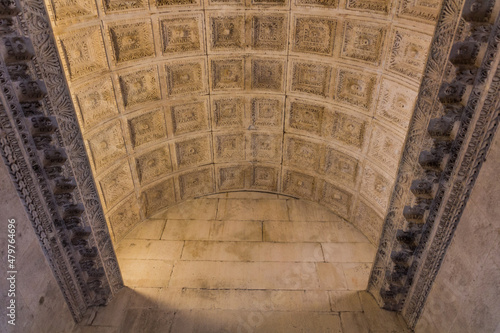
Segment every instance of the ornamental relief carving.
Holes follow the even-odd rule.
[[[108,36],[111,45],[113,60],[117,63],[122,63],[127,61],[155,56],[155,51],[153,39],[151,22],[149,20],[131,23],[121,24],[116,22],[108,25]]]
[[[178,15],[159,18],[159,27],[161,36],[162,50],[163,55],[177,54],[182,53],[182,54],[201,53],[204,51],[203,42],[203,28],[204,24],[203,15],[202,13],[194,15]]]
[[[212,84],[211,88],[213,91],[222,90],[244,90],[245,82],[244,75],[245,67],[243,58],[226,58],[222,59],[211,59],[211,74]]]
[[[250,157],[249,157],[252,161],[267,162],[281,163],[281,154],[282,134],[273,134],[251,133],[249,146],[250,150]]]
[[[147,0],[102,0],[103,6],[106,13],[111,13],[113,12],[122,11],[140,9],[147,8],[148,4]]]
[[[202,94],[206,93],[206,67],[204,59],[186,62],[175,62],[165,65],[165,70],[168,96],[182,96],[192,94]]]
[[[386,122],[396,126],[405,131],[406,131],[412,114],[414,105],[417,95],[416,89],[408,88],[395,81],[393,81],[383,77],[381,82],[381,86],[379,94],[379,98],[375,114],[375,117],[384,122]]]
[[[74,80],[92,73],[92,74],[106,70],[108,68],[102,38],[100,26],[91,26],[82,29],[76,30],[60,36],[59,40],[61,47],[61,52],[63,56],[68,74],[70,79]]]
[[[117,203],[124,197],[129,194],[134,190],[134,186],[131,172],[130,167],[126,161],[119,166],[113,169],[108,172],[100,179],[99,183],[106,207],[109,209]]]
[[[248,166],[236,165],[232,166],[218,167],[216,168],[217,176],[217,187],[219,191],[235,190],[240,189],[244,189],[246,181],[246,175],[248,172]]]
[[[195,197],[200,196],[214,192],[215,188],[214,178],[213,173],[214,172],[213,167],[207,167],[203,168],[199,168],[195,171],[187,172],[182,174],[177,177],[178,186],[181,200]]]
[[[136,169],[139,181],[142,185],[150,182],[158,178],[162,175],[165,175],[172,171],[172,164],[170,154],[170,150],[167,144],[161,147],[140,155],[135,158]]]
[[[281,128],[282,124],[284,105],[282,98],[275,98],[255,97],[250,100],[250,111],[251,125],[257,129],[261,127],[276,128],[276,129]]]
[[[118,74],[118,79],[124,106],[128,108],[144,103],[160,100],[161,96],[159,82],[158,72],[156,67],[146,69],[138,70],[128,73]]]
[[[213,15],[209,16],[208,25],[209,25],[208,30],[210,31],[209,46],[211,51],[223,51],[242,50],[245,46],[245,18],[243,14],[227,13],[219,15]]]
[[[126,156],[125,144],[120,122],[116,119],[112,124],[100,129],[99,131],[87,139],[88,148],[91,154],[95,171],[99,173],[104,168],[119,158]]]
[[[337,8],[338,6],[338,0],[295,0],[295,5],[298,6],[314,6],[322,8]]]
[[[241,160],[245,160],[246,156],[245,154],[246,146],[245,133],[232,133],[230,134],[214,134],[214,151],[215,155],[214,158],[216,163],[223,162],[229,162]]]
[[[314,134],[318,136],[322,135],[322,130],[324,115],[326,112],[326,107],[320,104],[301,100],[292,99],[291,101],[289,100],[287,108],[287,117],[286,128],[293,129],[307,133]]]
[[[302,93],[319,96],[320,97],[328,97],[330,94],[330,85],[333,69],[330,65],[320,63],[304,62],[294,61],[290,62],[291,71],[290,75],[291,77],[290,90],[291,92]]]
[[[353,225],[359,229],[368,239],[372,244],[377,245],[380,240],[380,233],[381,235],[384,220],[381,214],[376,211],[369,206],[363,199],[360,199],[352,221]]]
[[[262,90],[276,92],[284,92],[284,82],[285,66],[286,62],[284,60],[272,59],[265,59],[253,58],[251,61],[251,88],[254,90]]]
[[[271,15],[254,15],[251,17],[252,47],[255,50],[285,51],[287,46],[287,24],[288,22],[286,14],[281,14],[275,13]]]
[[[388,204],[390,196],[392,190],[393,180],[389,178],[379,171],[374,167],[367,163],[363,171],[360,191],[360,195],[364,197],[368,202],[372,203],[381,214],[385,214]]]
[[[166,7],[185,6],[200,6],[200,4],[199,0],[155,0],[156,6],[161,8]]]
[[[141,195],[147,218],[159,211],[175,204],[177,200],[174,186],[174,182],[173,178],[166,178],[142,190],[142,194]]]
[[[303,173],[290,170],[284,170],[283,173],[283,181],[282,179],[283,192],[290,195],[305,198],[309,198],[314,201],[315,195],[317,183],[317,179],[313,176]]]
[[[188,167],[192,167],[198,165],[207,164],[212,162],[212,153],[210,135],[204,135],[198,137],[187,139],[181,140],[177,140],[174,144],[176,161],[176,165],[178,169],[182,169]]]
[[[398,16],[399,16],[414,20],[421,20],[427,23],[435,24],[441,7],[442,0],[401,0],[398,12]]]
[[[285,135],[285,152],[283,158],[283,164],[285,165],[294,167],[309,171],[318,172],[319,168],[320,159],[322,151],[322,145],[316,142],[313,142],[299,137],[293,136]]]
[[[369,72],[361,72],[344,69],[339,69],[336,91],[336,100],[340,102],[345,103],[369,113],[373,104],[373,96],[376,86],[377,80],[377,76]]]
[[[324,137],[329,137],[339,141],[349,146],[354,147],[359,149],[363,147],[363,145],[366,140],[366,133],[368,125],[368,121],[356,116],[335,111],[328,113],[328,119],[326,125],[327,133]]]
[[[319,198],[319,202],[332,210],[340,216],[350,221],[350,213],[353,199],[353,195],[347,191],[339,188],[333,184],[327,181],[321,181]]]
[[[108,215],[108,218],[114,238],[115,244],[119,241],[132,229],[134,225],[140,223],[141,219],[139,208],[137,204],[137,200],[134,193],[129,198],[124,200],[113,212]]]
[[[355,185],[358,176],[358,172],[360,168],[360,164],[359,160],[330,147],[326,147],[325,153],[324,172],[327,177],[334,179],[339,183],[350,188]]]
[[[347,9],[354,10],[366,11],[375,12],[383,14],[389,14],[391,7],[391,0],[347,0],[346,7]]]
[[[97,81],[93,81],[86,85],[77,89],[74,95],[75,104],[78,106],[81,126],[86,130],[89,130],[101,122],[116,116],[118,115],[118,109],[116,103],[116,98],[114,88],[111,79],[106,76]]]
[[[97,17],[97,12],[96,7],[94,2],[89,0],[50,0],[50,8],[52,12],[52,20],[57,21],[68,20],[78,18]]]
[[[388,57],[386,64],[387,70],[399,74],[412,80],[420,81],[422,77],[422,73],[427,59],[429,44],[430,46],[431,36],[398,27],[398,28],[393,29],[391,41],[392,45]]]
[[[299,52],[323,55],[332,55],[337,24],[336,20],[327,17],[305,16],[295,16],[293,24],[294,37],[292,43],[292,51]]]
[[[387,26],[379,24],[368,24],[361,21],[357,21],[349,20],[344,23],[344,30],[343,43],[341,53],[341,58],[350,59],[357,61],[363,61],[371,64],[377,66],[380,64],[387,30]]]
[[[374,124],[371,137],[370,146],[368,152],[368,156],[370,157],[390,173],[395,173],[398,167],[404,141],[403,137],[395,134],[391,131],[377,124]]]
[[[244,114],[245,110],[245,100],[240,97],[233,98],[224,97],[220,98],[212,98],[212,117],[214,124],[213,128],[239,128],[243,127]]]
[[[278,184],[280,169],[277,167],[268,166],[260,165],[256,165],[251,168],[250,188],[253,189],[272,191],[278,191]]]
[[[185,101],[172,104],[167,108],[169,109],[172,123],[172,128],[174,136],[195,132],[209,129],[207,102],[205,101]]]
[[[131,144],[135,148],[148,143],[159,140],[167,136],[164,114],[162,110],[159,109],[151,112],[143,113],[134,117],[130,117],[127,122],[130,135]]]

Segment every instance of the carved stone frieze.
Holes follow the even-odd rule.
[[[387,0],[347,0],[346,8],[352,10],[359,10],[366,11],[375,12],[383,14],[388,14],[391,9],[391,1]]]
[[[87,85],[77,89],[74,98],[78,107],[81,121],[81,126],[86,130],[90,130],[96,125],[102,122],[118,115],[118,109],[116,103],[116,98],[114,88],[111,79],[108,77],[103,77],[98,84],[94,81]]]
[[[200,3],[199,0],[155,0],[156,6],[160,7],[189,6],[199,6]]]
[[[127,162],[111,170],[103,176],[99,182],[106,207],[110,209],[124,197],[132,192],[134,188],[130,167]]]
[[[159,84],[158,72],[156,67],[139,70],[129,73],[119,74],[118,78],[124,107],[129,108],[139,104],[160,100],[161,96]]]
[[[130,117],[127,122],[130,135],[131,142],[134,148],[153,141],[159,140],[167,136],[167,132],[165,122],[164,115],[161,109],[159,109],[133,117]]]
[[[366,62],[375,65],[379,65],[382,57],[383,48],[387,30],[386,25],[380,25],[368,24],[361,21],[347,20],[344,25],[344,29],[343,44],[341,54],[343,58]]]
[[[59,39],[63,57],[70,79],[73,80],[89,74],[103,71],[107,69],[106,55],[104,49],[104,45],[102,40],[101,29],[99,26],[91,26],[62,35]]]
[[[441,6],[442,0],[431,0],[427,1],[419,0],[401,0],[398,12],[398,16],[405,17],[405,18],[422,20],[422,21],[430,23],[435,23],[439,13]]]
[[[168,173],[172,171],[172,166],[169,147],[166,145],[159,148],[153,150],[149,152],[143,154],[135,158],[136,168],[139,180],[141,184],[147,183],[152,181],[160,176]]]
[[[294,37],[292,47],[292,51],[324,55],[332,55],[333,51],[334,42],[337,23],[336,20],[326,17],[296,16],[294,19]]]
[[[97,15],[96,7],[94,2],[87,0],[50,0],[50,9],[53,15],[53,20],[58,22],[59,21],[68,20],[78,18],[96,17]]]
[[[177,54],[181,53],[186,54],[203,52],[203,41],[202,36],[203,16],[199,13],[198,15],[188,16],[184,15],[161,18],[159,19],[162,47],[162,52],[164,55]]]
[[[125,144],[120,122],[118,121],[113,121],[111,125],[100,128],[100,130],[89,138],[87,140],[90,152],[91,152],[95,170],[99,172],[113,162],[122,157],[126,156]]]
[[[123,24],[117,23],[113,23],[108,26],[108,34],[113,53],[113,59],[116,63],[120,63],[132,60],[151,57],[155,55],[155,50],[153,41],[152,28],[150,20]]]

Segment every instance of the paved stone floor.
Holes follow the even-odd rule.
[[[317,204],[276,195],[240,192],[213,196],[190,201],[172,208],[143,223],[129,233],[118,245],[117,254],[126,286],[108,306],[99,309],[74,330],[75,333],[98,332],[307,332],[406,332],[404,322],[397,314],[379,309],[373,298],[365,290],[376,249],[359,231],[329,211]]]

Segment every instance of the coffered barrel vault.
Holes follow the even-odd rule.
[[[394,181],[441,1],[331,0],[195,0],[122,1],[55,0],[46,2],[88,153],[105,212],[115,240],[119,240],[136,223],[186,199],[213,193],[237,190],[254,190],[281,193],[319,202],[359,228],[375,245],[378,241]]]

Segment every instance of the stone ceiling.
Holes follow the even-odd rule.
[[[355,225],[374,243],[378,241],[413,108],[440,6],[440,0],[275,0],[136,0],[126,1],[47,0],[53,27],[105,212],[115,240],[119,240],[136,223],[186,199],[213,193],[237,190],[254,190],[281,193],[318,202]]]

